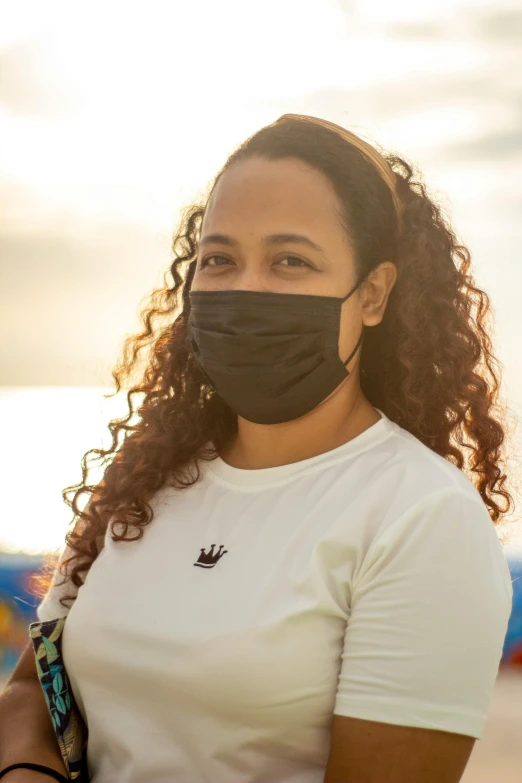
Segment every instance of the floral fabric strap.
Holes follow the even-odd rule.
[[[37,673],[50,714],[57,741],[69,780],[74,780],[78,783],[89,783],[87,763],[87,748],[88,730],[74,698],[62,657],[62,635],[66,619],[63,617],[48,621],[37,622],[30,624],[29,629],[34,648]]]

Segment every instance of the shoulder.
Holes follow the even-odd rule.
[[[408,574],[417,580],[417,588],[431,576],[434,596],[442,582],[452,583],[455,590],[459,590],[459,584],[466,581],[476,588],[478,583],[486,584],[497,602],[510,611],[512,596],[512,580],[500,539],[487,507],[473,483],[459,468],[431,450],[411,434],[394,424],[391,435],[382,446],[388,451],[377,474],[372,511],[378,511],[370,521],[372,534],[356,577],[357,587],[368,586],[378,578],[393,580]]]
[[[393,422],[387,421],[388,437],[381,443],[381,447],[375,455],[375,482],[380,494],[391,499],[396,516],[419,504],[436,502],[442,496],[461,496],[471,503],[479,504],[489,517],[486,507],[478,491],[469,477],[454,464],[432,450],[412,434]]]
[[[455,465],[431,450],[418,439],[396,424],[389,420],[387,437],[373,455],[372,474],[373,491],[367,494],[368,512],[366,522],[371,532],[362,572],[373,573],[378,561],[382,567],[392,552],[397,563],[406,554],[419,562],[435,554],[449,562],[450,552],[456,569],[463,576],[468,566],[489,567],[511,595],[511,581],[508,577],[509,571],[498,534],[485,503],[470,478]]]

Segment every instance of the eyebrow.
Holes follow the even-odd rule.
[[[280,233],[278,234],[272,234],[265,237],[265,244],[274,245],[292,243],[302,244],[318,252],[325,253],[324,249],[314,242],[308,236],[296,233]],[[200,240],[200,245],[214,243],[218,243],[230,246],[237,246],[239,243],[231,237],[224,234],[215,233],[207,235]]]

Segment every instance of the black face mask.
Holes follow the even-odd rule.
[[[276,424],[296,419],[309,412],[330,395],[349,374],[346,367],[362,343],[364,330],[348,359],[342,363],[338,348],[342,305],[361,284],[361,279],[345,298],[316,295],[290,294],[238,290],[189,292],[190,310],[186,342],[210,384],[233,411],[248,421],[263,424]]]

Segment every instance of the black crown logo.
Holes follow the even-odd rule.
[[[220,551],[223,549],[223,545],[220,545],[219,549],[214,554],[214,547],[217,546],[213,543],[210,550],[207,554],[204,548],[201,548],[199,557],[197,562],[192,565],[197,566],[204,568],[210,568],[214,567],[221,557],[228,552],[228,550]]]

